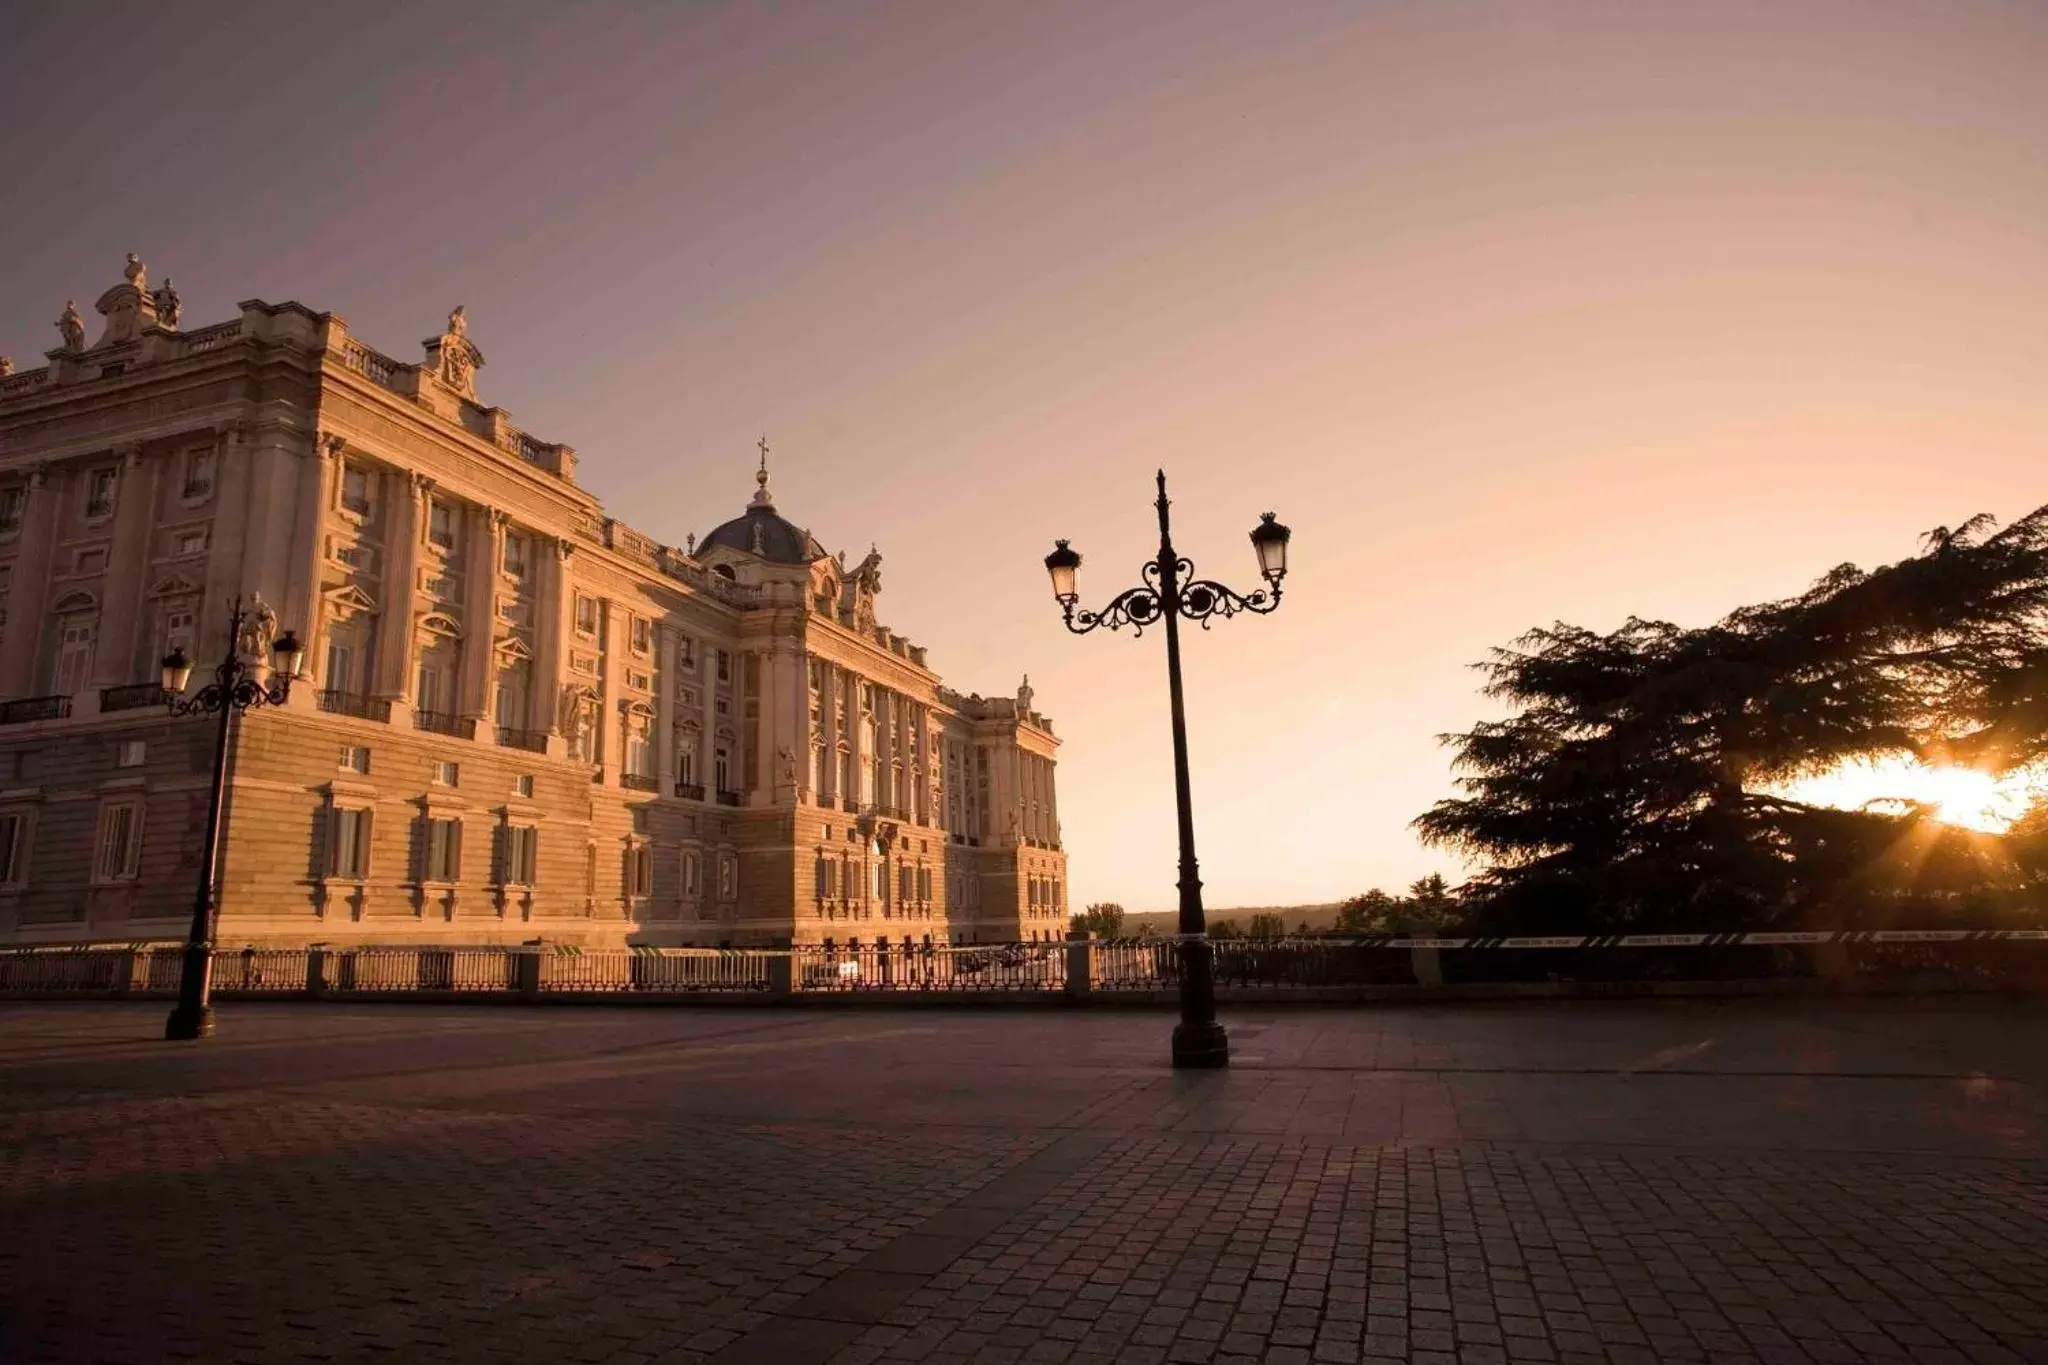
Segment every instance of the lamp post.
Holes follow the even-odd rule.
[[[1129,624],[1135,634],[1163,621],[1165,631],[1179,839],[1179,932],[1181,1017],[1172,1037],[1172,1062],[1175,1067],[1222,1067],[1228,1064],[1227,1033],[1216,1017],[1212,951],[1208,943],[1193,833],[1178,625],[1182,616],[1209,628],[1211,618],[1246,611],[1264,614],[1278,607],[1290,530],[1266,512],[1250,535],[1267,588],[1243,596],[1214,581],[1194,578],[1192,562],[1175,554],[1170,538],[1166,477],[1162,469],[1157,475],[1160,542],[1157,557],[1143,567],[1144,586],[1124,590],[1100,611],[1077,611],[1076,577],[1082,558],[1062,539],[1044,561],[1068,630],[1081,635],[1103,625],[1114,630]]]
[[[303,660],[304,650],[294,632],[288,630],[271,645],[278,679],[268,685],[258,682],[239,651],[244,624],[250,618],[239,598],[233,602],[227,650],[211,681],[189,698],[184,696],[194,666],[180,646],[161,659],[161,682],[170,716],[217,715],[211,781],[200,873],[183,961],[179,998],[166,1024],[166,1039],[187,1040],[210,1036],[214,1027],[210,996],[212,941],[223,818],[226,770],[233,720],[242,712],[255,706],[283,704]]]

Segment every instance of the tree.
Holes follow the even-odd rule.
[[[1401,903],[1383,890],[1375,888],[1344,901],[1337,911],[1335,923],[1338,929],[1346,932],[1382,934],[1400,932]]]
[[[1091,903],[1082,912],[1072,916],[1072,927],[1096,939],[1113,939],[1121,936],[1125,913],[1121,905],[1114,903]]]
[[[1433,873],[1410,884],[1406,907],[1415,918],[1436,926],[1444,925],[1455,916],[1457,905],[1444,879],[1440,874]]]
[[[1255,939],[1277,939],[1285,936],[1286,930],[1283,916],[1278,913],[1257,913],[1251,919],[1248,936]]]
[[[1207,936],[1213,939],[1236,939],[1244,937],[1244,932],[1234,920],[1225,918],[1208,925]]]
[[[1995,874],[1980,845],[1932,827],[1934,811],[1921,807],[1848,811],[1809,806],[1782,794],[1787,782],[1856,759],[1894,755],[2007,770],[2048,754],[2048,507],[2000,529],[1985,516],[1928,534],[1918,555],[1868,572],[1842,565],[1793,598],[1742,608],[1701,629],[1633,617],[1609,635],[1562,623],[1528,633],[1480,664],[1487,696],[1511,706],[1513,714],[1449,737],[1462,795],[1439,802],[1414,823],[1424,840],[1482,864],[1465,889],[1478,925],[1566,931],[1755,928],[1840,912],[1897,889],[1914,853],[1940,851],[1945,873]]]

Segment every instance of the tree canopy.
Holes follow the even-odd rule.
[[[1120,903],[1091,903],[1081,912],[1071,916],[1072,927],[1096,939],[1115,939],[1122,935],[1125,912]]]
[[[2028,879],[2014,840],[1940,825],[1926,806],[1839,811],[1784,796],[1786,784],[1854,760],[1896,755],[2005,772],[2048,754],[2048,507],[2001,528],[1987,516],[1928,533],[1918,554],[1868,572],[1843,564],[1792,598],[1742,608],[1704,628],[1633,617],[1608,635],[1562,623],[1531,631],[1479,664],[1487,694],[1512,712],[1448,737],[1461,794],[1439,802],[1414,822],[1424,840],[1482,865],[1464,893],[1475,922],[1545,930],[1752,928],[1852,914],[1903,895],[1951,896]]]

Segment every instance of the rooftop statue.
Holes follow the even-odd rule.
[[[85,344],[85,331],[82,317],[76,309],[74,300],[67,300],[65,311],[55,324],[60,331],[63,341],[63,349],[74,352],[83,351]]]

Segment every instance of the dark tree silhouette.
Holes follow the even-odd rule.
[[[1928,534],[1918,555],[1867,573],[1845,564],[1791,599],[1745,607],[1704,629],[1634,618],[1609,635],[1561,623],[1529,633],[1481,664],[1487,694],[1515,712],[1449,737],[1463,795],[1442,801],[1414,822],[1423,839],[1483,864],[1464,892],[1475,925],[1571,930],[1759,927],[1844,913],[1893,893],[2009,878],[2012,863],[1998,842],[1937,825],[1922,807],[1841,812],[1789,800],[1772,789],[1852,759],[1899,755],[2005,770],[2048,753],[2048,507],[2000,529],[1986,516]]]

